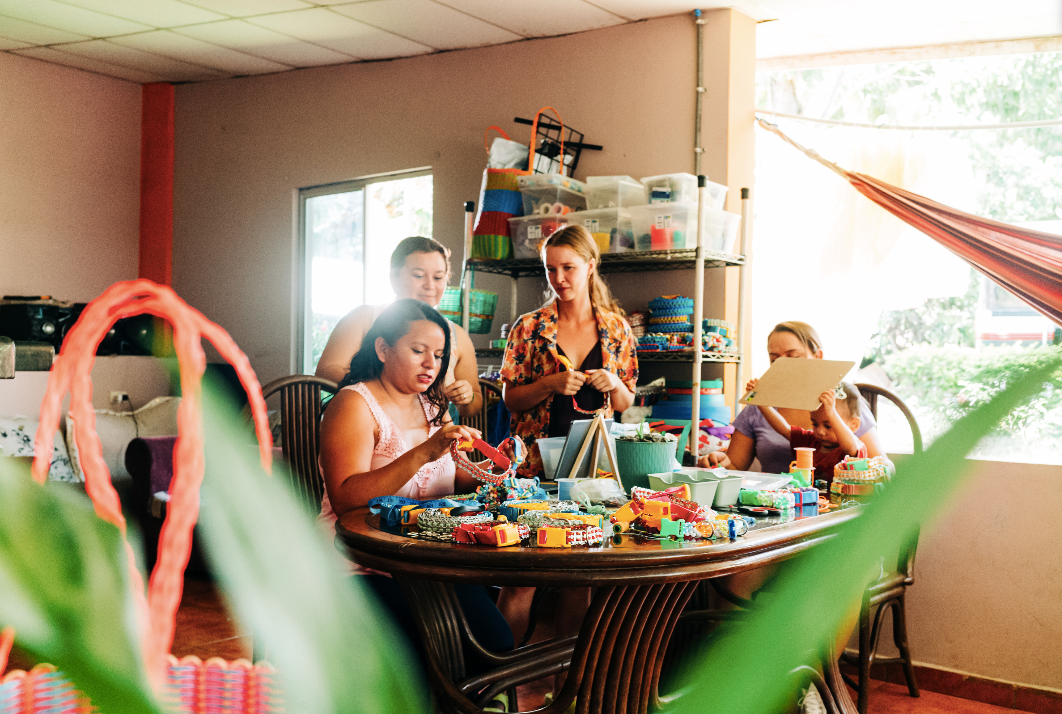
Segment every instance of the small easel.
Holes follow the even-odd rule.
[[[615,455],[610,445],[608,431],[603,414],[599,410],[590,425],[567,478],[576,478],[584,457],[593,442],[593,451],[590,467],[591,477],[595,477],[601,448],[605,448],[613,475],[621,489],[625,491],[622,482]]]

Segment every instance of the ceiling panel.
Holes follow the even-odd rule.
[[[308,8],[317,3],[304,2],[300,0],[182,0],[189,4],[221,14],[233,17],[240,17]]]
[[[436,0],[442,4],[486,21],[524,37],[538,37],[563,34],[622,24],[626,18],[583,0],[507,0],[503,4],[492,0]]]
[[[141,70],[122,67],[104,62],[88,57],[67,53],[48,47],[34,47],[23,50],[18,50],[13,53],[19,55],[77,69],[83,70],[142,84],[164,81],[164,77]]]
[[[128,35],[110,39],[115,43],[147,52],[151,52],[189,63],[202,65],[235,75],[272,73],[291,69],[292,65],[282,64],[165,30]]]
[[[310,67],[352,62],[352,57],[299,39],[239,20],[230,20],[221,22],[177,28],[175,32],[215,44],[228,47],[260,57],[295,67]]]
[[[150,26],[107,15],[53,0],[35,0],[31,3],[22,2],[17,0],[0,0],[0,15],[20,19],[53,28],[91,37],[103,37],[152,29]]]
[[[833,48],[817,36],[797,27],[789,26],[779,21],[758,23],[756,31],[757,57],[762,58],[786,57],[830,53]]]
[[[430,0],[374,0],[370,2],[354,3],[332,6],[334,11],[371,25],[438,49],[452,49],[504,43],[521,39],[519,35]]]
[[[0,51],[3,51],[21,48],[33,47],[34,45],[24,42],[0,36]]]
[[[7,16],[0,16],[0,36],[34,45],[44,45],[90,39],[88,35],[73,33],[44,26],[36,23],[28,22]]]
[[[71,4],[99,12],[160,28],[225,19],[225,16],[175,0],[63,0]]]
[[[964,23],[964,26],[975,39],[982,40],[1013,39],[1034,36],[1053,36],[1062,35],[1062,13],[1026,17],[1015,17]]]
[[[327,8],[316,8],[309,10],[255,17],[248,21],[324,46],[356,59],[382,59],[415,55],[432,52],[435,48],[356,20]]]
[[[67,44],[60,47],[63,51],[92,58],[111,64],[137,69],[141,69],[163,77],[174,78],[170,81],[190,81],[214,79],[224,76],[224,73],[204,67],[189,64],[158,55],[119,45],[107,40],[91,40],[91,41]]]

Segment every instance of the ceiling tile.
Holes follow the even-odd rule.
[[[831,48],[819,38],[799,28],[787,25],[782,21],[759,23],[756,30],[756,53],[758,58],[790,57],[811,54],[820,54],[830,52]]]
[[[22,50],[18,50],[12,53],[52,63],[88,71],[141,84],[166,81],[164,77],[158,76],[142,70],[116,66],[88,57],[71,54],[48,47],[35,47]]]
[[[295,67],[323,66],[351,62],[352,57],[323,47],[240,20],[229,20],[213,23],[177,28],[175,32],[211,43],[228,47],[260,57]]]
[[[358,59],[377,59],[420,54],[431,52],[434,48],[385,31],[324,8],[259,16],[248,18],[248,21],[337,51]]]
[[[728,6],[730,4],[720,0],[710,0],[700,3],[689,0],[589,0],[595,5],[609,12],[630,20],[638,20],[688,12],[692,13],[697,8],[705,10]]]
[[[0,14],[62,30],[92,37],[102,37],[146,30],[149,26],[114,17],[53,0],[35,0],[28,2],[21,0],[0,0]]]
[[[439,49],[454,49],[504,43],[521,39],[521,36],[430,0],[376,0],[371,2],[333,6],[335,12],[344,14],[371,25]]]
[[[207,22],[226,18],[222,15],[175,0],[63,0],[65,2],[102,13],[146,24],[156,28],[164,28],[196,23]]]
[[[112,42],[144,51],[162,55],[194,64],[202,65],[233,74],[240,75],[272,73],[292,69],[290,65],[281,64],[165,30],[111,38]]]
[[[957,20],[968,22],[975,22],[998,19],[1019,18],[1050,15],[1062,16],[1062,7],[1058,0],[1009,0],[1003,3],[996,0],[936,0],[943,6],[953,13]]]
[[[422,3],[426,5],[439,4],[447,6],[505,29],[524,37],[537,37],[558,35],[615,25],[624,23],[624,17],[583,0],[507,0],[503,4],[492,0],[439,0],[436,4],[430,0],[420,0],[416,4]],[[391,0],[391,3],[414,4],[411,0]],[[419,8],[413,7],[404,14],[420,12]],[[689,0],[683,0],[683,4],[688,4]]]
[[[837,51],[856,51],[868,48],[895,48],[924,46],[934,44],[945,44],[969,42],[972,38],[969,32],[962,24],[957,24],[924,27],[914,26],[895,28],[886,28],[866,27],[859,31],[820,37],[823,41],[831,45]]]
[[[182,62],[158,55],[119,45],[107,40],[93,40],[85,42],[66,44],[60,47],[63,51],[92,58],[111,64],[143,70],[165,77],[169,81],[191,81],[213,79],[224,76],[223,72]]]
[[[208,10],[233,17],[244,17],[254,15],[287,11],[312,7],[316,3],[304,2],[300,0],[183,0],[187,3]]]
[[[56,29],[6,16],[0,15],[0,36],[34,45],[42,45],[90,39],[89,36]]]
[[[4,37],[0,37],[0,51],[31,47],[31,44],[11,39]]]

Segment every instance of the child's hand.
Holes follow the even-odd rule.
[[[746,393],[753,391],[755,389],[759,379],[754,378],[749,380],[746,386]]]
[[[836,393],[832,390],[827,390],[822,393],[819,399],[827,414],[832,414],[836,413]]]

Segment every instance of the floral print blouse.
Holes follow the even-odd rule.
[[[557,353],[558,313],[555,300],[540,309],[520,317],[510,330],[501,371],[501,378],[519,386],[526,385],[563,370]],[[595,310],[602,353],[603,368],[617,376],[634,393],[638,376],[636,341],[627,322],[616,313]],[[527,412],[512,413],[511,432],[520,437],[528,448],[528,457],[518,470],[521,477],[543,477],[542,459],[535,441],[548,435],[552,395]],[[608,406],[605,416],[612,417],[612,409]]]

